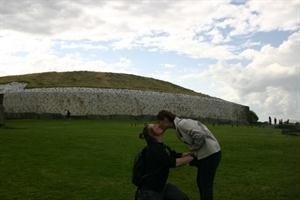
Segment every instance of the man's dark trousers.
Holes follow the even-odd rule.
[[[161,193],[150,190],[146,190],[142,189],[137,191],[136,194],[135,200],[189,200],[188,196],[177,188],[175,185],[168,183],[165,188],[163,192],[161,192]]]

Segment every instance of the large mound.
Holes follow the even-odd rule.
[[[52,72],[12,76],[0,77],[0,84],[3,84],[13,82],[23,82],[28,84],[26,88],[40,88],[63,87],[78,87],[101,88],[124,89],[144,90],[151,91],[158,91],[163,92],[185,94],[201,96],[208,96],[179,86],[168,82],[140,76],[126,74],[97,72],[79,71],[75,72]]]

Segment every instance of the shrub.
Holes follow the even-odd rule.
[[[251,123],[257,123],[258,119],[259,119],[257,115],[254,111],[250,110],[249,109],[248,118],[248,122]]]

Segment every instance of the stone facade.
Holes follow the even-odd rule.
[[[248,107],[219,99],[215,98],[166,93],[158,92],[134,90],[116,89],[82,88],[48,88],[24,89],[24,85],[19,84],[19,87],[0,85],[0,89],[5,93],[4,102],[5,111],[9,114],[27,114],[25,113],[64,115],[68,109],[72,116],[109,116],[113,115],[136,116],[155,116],[159,110],[164,109],[172,111],[180,116],[195,118],[206,118],[238,122],[246,122],[249,109]]]
[[[4,113],[3,100],[4,94],[0,93],[0,126],[3,126],[4,124]]]

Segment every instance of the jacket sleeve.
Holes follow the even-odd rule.
[[[199,149],[204,145],[205,141],[205,134],[204,134],[201,132],[197,130],[191,130],[189,134],[191,135],[192,139],[192,144],[190,145],[190,149],[191,151],[195,151]]]
[[[170,149],[171,156],[174,156],[172,157],[178,158],[182,157],[182,153],[177,152],[174,150]]]

